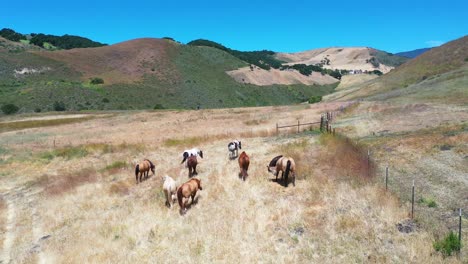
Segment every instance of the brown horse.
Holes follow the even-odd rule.
[[[243,151],[240,155],[238,159],[238,161],[240,169],[240,174],[239,174],[242,178],[245,182],[245,180],[248,175],[247,171],[248,171],[250,160],[249,156]]]
[[[289,173],[290,175],[291,173],[293,186],[295,186],[296,170],[294,159],[290,157],[283,157],[282,155],[276,157],[271,161],[267,167],[269,172],[273,173],[276,177],[276,182],[278,179],[278,175],[281,170],[282,174],[282,178],[284,182],[286,187],[288,187],[289,181]]]
[[[196,156],[190,156],[187,161],[187,166],[189,170],[189,174],[188,175],[190,179],[193,175],[198,175],[198,172],[196,170],[197,164],[198,164]]]
[[[155,174],[155,166],[150,160],[146,159],[143,160],[143,161],[136,165],[135,170],[135,174],[137,185],[140,181],[141,183],[144,175],[144,179],[147,179],[150,169],[152,172],[154,176]]]
[[[202,190],[201,181],[202,180],[195,178],[193,178],[188,181],[180,186],[177,190],[177,194],[178,202],[180,207],[180,211],[181,213],[185,213],[187,209],[187,205],[188,199],[190,196],[192,199],[192,204],[193,202],[196,194],[198,190]],[[186,199],[184,202],[184,198]]]

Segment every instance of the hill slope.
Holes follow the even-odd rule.
[[[12,103],[20,107],[20,112],[55,110],[57,103],[67,110],[104,109],[193,108],[208,108],[287,104],[303,102],[312,96],[330,93],[336,85],[332,85],[324,87],[300,85],[280,85],[260,86],[238,83],[225,72],[247,66],[247,63],[217,48],[182,45],[167,39],[138,39],[104,47],[53,51],[33,51],[23,50],[13,51],[0,46],[0,60],[4,62],[0,66],[0,105]],[[99,80],[104,84],[93,84],[92,80]]]
[[[402,57],[393,55],[385,52],[365,47],[348,47],[346,48],[324,48],[295,53],[277,53],[276,55],[277,59],[288,62],[289,65],[296,64],[305,64],[309,65],[322,64],[324,68],[335,69],[356,70],[369,71],[378,70],[384,73],[390,72],[390,70],[408,60]]]
[[[466,87],[468,87],[468,35],[447,43],[439,47],[434,48],[418,57],[404,64],[387,74],[377,79],[369,81],[361,85],[350,87],[335,94],[327,97],[327,100],[349,100],[363,98],[381,100],[386,100],[393,98],[398,100],[402,99],[410,93],[419,95],[413,98],[420,98],[460,102],[464,101],[468,96]]]

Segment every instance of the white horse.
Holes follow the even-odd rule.
[[[182,153],[183,159],[181,163],[181,164],[185,162],[186,161],[188,157],[193,156],[198,156],[202,158],[203,158],[203,153],[200,149],[196,148],[191,148],[193,149],[185,150],[184,149],[183,155]]]
[[[237,157],[238,155],[238,149],[242,149],[241,146],[241,141],[237,140],[234,140],[228,144],[229,156],[230,159],[233,159]]]
[[[166,207],[167,205],[170,209],[171,208],[173,203],[177,200],[176,194],[177,190],[177,185],[175,181],[170,176],[166,175],[163,178],[163,189],[166,199]]]

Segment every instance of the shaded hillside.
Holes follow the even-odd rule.
[[[466,69],[468,62],[468,35],[461,38],[447,43],[439,47],[430,50],[415,59],[411,60],[385,75],[379,78],[358,86],[352,87],[339,93],[329,96],[327,100],[347,100],[360,98],[379,99],[386,99],[405,96],[410,89],[413,93],[419,93],[418,98],[428,98],[442,97],[448,100],[460,101],[460,96],[467,99],[466,89],[468,82],[466,73]],[[429,89],[425,89],[425,84],[430,83],[438,83],[439,90]],[[458,79],[453,83],[454,87],[444,85],[444,81]],[[431,87],[436,87],[432,84]],[[438,97],[435,93],[434,92],[438,93]]]
[[[275,58],[275,52],[266,50],[258,51],[240,51],[231,49],[224,46],[218,43],[208,40],[201,39],[197,39],[186,44],[188,45],[195,46],[204,46],[216,48],[225,51],[238,58],[244,61],[257,66],[263,69],[268,70],[272,68],[278,69],[283,62]]]
[[[209,108],[289,104],[307,101],[311,96],[322,95],[332,92],[336,84],[326,86],[282,85],[260,86],[238,83],[225,72],[247,66],[247,63],[217,48],[182,45],[169,40],[159,39],[138,39],[104,47],[53,51],[13,51],[0,47],[0,105],[13,103],[19,107],[19,112],[62,110],[113,109],[193,108]]]
[[[420,48],[422,49],[417,49],[415,50],[402,52],[396,53],[394,54],[396,55],[408,58],[414,58],[432,49],[430,48]]]

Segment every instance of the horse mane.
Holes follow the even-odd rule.
[[[150,163],[151,170],[152,169],[156,168],[155,167],[155,165],[148,159],[144,159]]]
[[[278,155],[280,156],[277,156],[271,160],[270,164],[269,162],[269,167],[277,166],[276,165],[277,161],[282,157],[284,156],[282,155]]]

